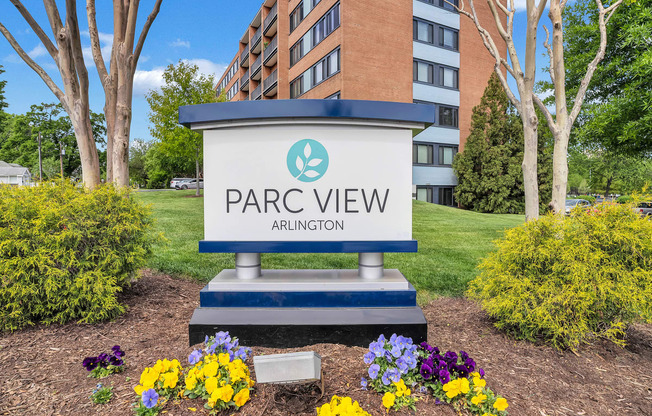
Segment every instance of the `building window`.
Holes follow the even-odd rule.
[[[419,0],[419,1],[439,7],[447,9],[447,10],[456,11],[454,7],[447,3],[447,0]],[[448,2],[452,3],[456,6],[458,6],[458,0],[448,0]]]
[[[434,24],[421,20],[413,19],[413,39],[416,40],[432,44],[434,44]]]
[[[434,64],[429,63],[415,60],[413,63],[413,80],[419,82],[434,84]]]
[[[439,199],[438,203],[441,205],[452,206],[454,206],[454,201],[453,192],[454,188],[450,187],[439,187]]]
[[[458,109],[453,107],[439,105],[439,117],[438,124],[441,126],[458,127]]]
[[[236,58],[235,63],[229,69],[222,81],[221,82],[218,91],[220,91],[226,87],[226,86],[237,72],[239,68],[238,63],[238,58]]]
[[[448,28],[443,27],[439,26],[439,46],[452,49],[457,51],[459,48],[458,41],[459,43],[459,38],[458,31]]]
[[[238,92],[239,80],[236,80],[233,86],[227,92],[226,96],[227,100],[231,100],[237,93]]]
[[[337,92],[325,98],[326,99],[340,99],[341,94],[340,91]]]
[[[331,77],[338,72],[340,68],[340,50],[339,47],[327,55],[306,71],[296,78],[290,84],[290,98],[296,98],[319,84],[325,80]]]
[[[340,26],[340,10],[339,3],[336,3],[309,31],[290,48],[290,67],[295,64],[313,48]]]
[[[429,186],[417,186],[417,188],[416,199],[420,201],[429,202],[434,202],[433,199],[433,187]]]
[[[425,165],[433,165],[433,150],[434,146],[429,144],[413,144],[413,164],[418,165],[422,164]]]
[[[451,88],[458,89],[458,70],[454,68],[439,66],[440,76],[439,85],[442,86]]]
[[[304,18],[304,13],[303,2],[301,2],[292,12],[290,15],[290,33],[295,29]]]
[[[443,146],[439,145],[439,165],[452,165],[454,156],[457,151],[457,146]]]

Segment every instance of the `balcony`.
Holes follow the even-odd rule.
[[[240,83],[240,90],[243,91],[249,91],[249,69],[247,69],[242,77],[241,76]]]
[[[240,66],[243,67],[248,67],[249,65],[249,49],[248,45],[245,45],[245,50],[241,53],[240,58]]]
[[[222,91],[222,87],[218,86],[216,90],[216,96],[219,97]]]
[[[261,79],[262,58],[262,55],[259,55],[254,62],[251,67],[251,79],[255,80],[257,81]]]
[[[269,11],[267,15],[264,20],[264,25],[263,23],[265,37],[266,36],[270,37],[275,35],[277,31],[277,3],[275,3]]]
[[[275,65],[277,61],[277,51],[278,49],[277,44],[278,36],[275,36],[264,49],[264,60],[263,64],[266,66],[271,67]]]
[[[276,94],[277,90],[278,82],[277,83],[278,70],[274,70],[263,82],[263,92],[265,96],[270,97]]]
[[[262,98],[261,89],[262,85],[260,83],[253,91],[250,95],[250,99],[253,100],[258,100]]]
[[[251,53],[255,54],[259,54],[261,50],[261,44],[262,32],[260,26],[257,31],[254,33],[250,46]]]

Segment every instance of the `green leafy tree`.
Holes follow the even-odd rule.
[[[646,157],[631,156],[624,154],[605,152],[607,153],[589,153],[580,148],[569,151],[569,167],[571,174],[569,178],[569,192],[576,194],[582,194],[590,192],[608,195],[613,194],[629,194],[635,191],[640,191],[647,185],[652,184],[652,160]]]
[[[492,74],[479,105],[473,109],[471,130],[463,152],[457,154],[453,163],[453,167],[458,177],[458,185],[455,190],[455,198],[462,206],[475,211],[497,213],[523,213],[525,209],[525,197],[521,164],[523,160],[523,127],[514,107],[509,100],[497,76]],[[550,200],[551,192],[551,171],[550,138],[543,135],[547,129],[543,124],[539,129],[539,166],[537,170],[539,179],[539,191],[543,209]]]
[[[134,139],[131,144],[131,147],[129,153],[129,170],[130,180],[132,184],[136,184],[139,186],[146,186],[148,178],[146,167],[146,159],[148,150],[152,147],[152,142],[147,142],[141,139]]]
[[[8,103],[5,100],[4,91],[7,81],[0,79],[0,143],[2,143],[2,138],[4,130],[8,121],[9,115],[3,110],[8,107]],[[3,69],[2,65],[0,65],[0,75],[5,72]]]
[[[622,154],[639,157],[652,152],[652,49],[649,44],[652,37],[652,0],[639,0],[620,9],[611,19],[607,28],[607,37],[612,40],[607,45],[603,62],[597,68],[586,94],[586,105],[578,120],[580,125],[576,133],[578,142],[594,153]],[[593,0],[578,0],[564,11],[565,22],[564,31],[566,58],[566,90],[574,97],[580,86],[583,75],[592,58],[591,51],[597,49],[600,42],[598,17]],[[552,90],[552,83],[542,83],[543,89]]]
[[[161,146],[157,149],[166,155],[179,159],[179,165],[187,164],[188,161],[194,161],[196,177],[198,182],[201,175],[201,168],[203,149],[203,143],[202,134],[183,127],[178,122],[178,110],[180,106],[209,103],[218,101],[213,88],[215,81],[214,76],[200,74],[197,66],[179,60],[177,65],[170,64],[166,69],[163,75],[164,83],[160,90],[152,90],[147,94],[146,98],[150,106],[149,118],[152,125],[150,131],[153,137],[158,140]],[[200,196],[200,189],[197,185],[196,195]]]

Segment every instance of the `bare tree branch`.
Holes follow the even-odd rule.
[[[546,49],[548,53],[550,62],[549,71],[551,79],[554,85],[555,80],[554,71],[554,61],[552,48],[550,44],[549,45],[550,34],[548,29],[547,26],[543,25],[543,27],[546,33],[546,39],[544,42],[544,46]]]
[[[558,129],[555,121],[552,115],[548,109],[539,97],[536,94],[532,94],[534,104],[535,103],[546,119],[549,128],[554,135]]]
[[[106,85],[109,81],[106,66],[102,55],[101,46],[99,38],[99,34],[97,26],[95,0],[87,0],[87,18],[89,26],[89,33],[91,41],[91,48],[93,57],[99,76],[101,82],[106,92]]]
[[[135,74],[137,64],[147,35],[150,28],[152,24],[160,10],[162,0],[157,0],[152,11],[148,17],[144,25],[142,30],[136,47],[133,56],[133,67],[132,69]]]
[[[547,0],[540,0],[539,4],[537,7],[537,23],[545,11],[546,3],[547,5]]]
[[[607,35],[606,24],[608,20],[622,3],[622,0],[618,0],[607,8],[605,9],[601,1],[602,0],[595,0],[599,10],[600,45],[596,55],[587,68],[587,72],[581,82],[575,98],[575,101],[569,116],[569,121],[566,127],[569,132],[577,117],[581,109],[590,82],[599,62],[601,62],[605,55],[607,43]],[[606,14],[608,18],[604,18]]]
[[[55,61],[57,61],[58,55],[58,51],[50,39],[45,33],[41,27],[35,20],[23,5],[20,0],[11,0],[12,3],[17,9],[35,33],[39,38],[48,52]]]
[[[125,35],[123,40],[125,44],[124,46],[129,55],[132,55],[133,47],[135,39],[135,34],[139,4],[139,0],[131,0],[128,5],[127,18],[125,29]]]
[[[80,91],[88,91],[89,85],[88,72],[84,61],[80,37],[76,6],[76,0],[66,0],[66,27],[71,53],[77,76],[79,81]],[[88,97],[88,93],[84,94],[83,93],[79,95],[82,103],[85,107],[89,107]]]
[[[67,112],[70,110],[64,94],[59,87],[55,84],[47,73],[33,60],[29,56],[22,48],[11,34],[1,22],[0,25],[0,31],[5,37],[13,48],[18,54],[41,78],[62,104]]]
[[[59,33],[63,25],[61,20],[59,11],[57,6],[55,0],[44,0],[44,5],[50,24],[53,34],[56,37]]]

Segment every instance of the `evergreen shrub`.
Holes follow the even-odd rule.
[[[542,340],[559,349],[574,348],[596,337],[603,337],[623,346],[626,325],[637,320],[652,321],[652,222],[641,218],[633,209],[633,204],[621,205],[605,202],[587,210],[573,211],[569,217],[548,215],[507,231],[504,237],[496,242],[497,248],[480,265],[481,274],[471,282],[467,294],[480,302],[483,308],[496,322],[496,326],[521,339]]]
[[[119,303],[116,295],[128,285],[138,269],[144,266],[156,238],[151,232],[153,220],[149,209],[129,196],[129,189],[117,189],[110,185],[101,186],[92,191],[67,183],[26,187],[0,186],[0,311],[0,331],[10,331],[38,323],[61,323],[73,320],[90,323],[112,318],[125,311],[125,306]]]
[[[628,195],[621,195],[623,196],[619,196],[616,200],[616,202],[620,204],[624,204],[632,202],[634,198],[632,196]]]

